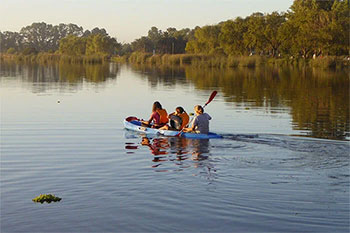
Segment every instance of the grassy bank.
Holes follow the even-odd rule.
[[[274,65],[279,66],[284,65],[301,66],[305,66],[309,65],[313,67],[326,68],[343,68],[349,66],[350,61],[343,57],[328,56],[324,57],[319,57],[315,59],[291,58],[271,58],[257,55],[251,56],[223,56],[205,55],[183,54],[176,54],[172,55],[168,54],[161,55],[159,54],[153,55],[150,53],[145,53],[135,52],[130,55],[121,57],[115,57],[111,60],[118,62],[127,62],[135,64],[164,65],[189,65],[199,67],[218,67],[222,68],[233,67],[247,67],[252,68],[263,65]]]
[[[215,67],[219,68],[244,67],[254,68],[263,65],[271,65],[275,66],[290,65],[297,67],[310,66],[325,69],[332,68],[334,69],[348,67],[350,66],[350,61],[345,57],[327,56],[314,59],[292,58],[273,58],[255,55],[253,56],[220,56],[210,55],[188,54],[156,54],[135,52],[130,55],[113,57],[111,58],[105,55],[75,56],[71,56],[54,53],[42,53],[23,55],[25,54],[0,54],[0,60],[29,63],[30,62],[37,62],[43,64],[57,62],[64,62],[74,64],[98,64],[107,61],[112,61],[120,63],[145,64],[148,65],[178,65],[180,66],[189,65],[197,67]]]
[[[40,63],[47,64],[45,63],[61,62],[65,62],[73,64],[97,64],[102,63],[106,61],[109,61],[109,57],[104,55],[81,56],[71,56],[54,53],[38,53],[36,54],[30,54],[26,55],[20,54],[0,54],[0,59],[3,61],[9,61],[29,63],[35,62]]]

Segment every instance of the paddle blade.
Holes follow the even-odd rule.
[[[217,93],[217,91],[213,91],[208,100],[205,104],[204,106],[205,106],[211,102],[215,97]]]

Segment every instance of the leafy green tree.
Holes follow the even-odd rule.
[[[263,51],[266,46],[266,40],[264,34],[265,23],[264,16],[263,14],[258,12],[259,13],[254,13],[250,16],[248,17],[247,22],[248,27],[247,28],[247,32],[244,34],[243,39],[245,45],[249,50],[251,52],[263,52]]]
[[[220,29],[220,25],[210,25],[195,29],[194,38],[187,43],[186,50],[187,52],[192,53],[214,54],[220,51],[220,44],[219,39]]]
[[[329,38],[326,42],[327,52],[334,55],[344,55],[349,54],[350,46],[350,40],[349,36],[350,28],[349,14],[350,16],[349,5],[349,0],[342,1],[336,0],[332,6],[329,14],[330,16],[330,21],[328,27],[327,33],[329,33]]]
[[[147,52],[149,53],[153,51],[154,45],[150,39],[148,37],[144,36],[138,39],[137,39],[131,43],[132,50],[135,51],[143,52]]]
[[[17,53],[15,52],[17,51],[13,48],[9,48],[6,53],[11,54]]]
[[[95,35],[100,34],[98,35],[106,36],[108,37],[109,35],[105,29],[103,28],[99,29],[101,28],[96,27],[90,31],[88,30],[86,30],[83,34],[84,37],[87,37],[91,35]]]
[[[160,41],[162,37],[162,32],[160,29],[159,31],[157,27],[152,27],[148,32],[148,37],[151,42],[153,45],[153,50],[157,50],[159,48],[157,48]]]
[[[86,49],[86,41],[87,39],[83,37],[79,37],[74,35],[70,35],[60,40],[59,52],[62,54],[68,55],[75,56],[85,55]]]
[[[244,34],[247,30],[247,25],[246,20],[243,19],[239,17],[234,20],[229,20],[222,23],[221,30],[219,37],[220,45],[223,49],[226,55],[242,55],[247,51],[243,41],[243,36]]]
[[[280,14],[277,12],[272,12],[271,14],[267,14],[265,17],[265,27],[263,32],[264,36],[264,40],[266,41],[266,48],[271,51],[272,56],[276,56],[278,52],[281,45],[282,41],[280,37],[280,29],[282,25],[286,22],[285,14]]]
[[[132,52],[132,48],[131,44],[127,43],[125,44],[119,45],[121,46],[117,48],[117,54],[121,56],[128,55],[126,54],[131,54]]]
[[[31,47],[27,47],[22,50],[22,54],[25,55],[37,54],[38,52],[35,48]]]
[[[156,27],[153,27],[148,31],[148,35],[135,40],[131,44],[132,51],[136,51],[143,52],[152,53],[153,51],[158,54],[164,54],[166,53],[171,54],[184,53],[185,51],[186,44],[188,40],[191,30],[187,28],[178,31],[176,28],[169,28],[163,32]]]
[[[79,37],[83,35],[83,29],[82,27],[75,24],[69,23],[71,24],[65,24],[61,23],[61,24],[54,26],[54,28],[56,35],[55,34],[57,42],[58,41],[63,38],[69,36],[67,35],[71,35],[78,36]]]
[[[55,34],[53,26],[51,24],[47,24],[43,22],[39,23],[33,23],[32,25],[25,27],[20,30],[20,33],[23,37],[24,42],[25,46],[34,48],[38,51],[47,51],[53,47],[54,43]]]
[[[19,33],[15,32],[5,32],[0,34],[0,51],[3,52],[7,51],[8,48],[15,48],[18,52],[24,48],[34,48],[38,52],[44,51],[45,52],[52,52],[58,50],[60,46],[60,40],[69,36],[75,36],[68,39],[70,43],[76,43],[81,40],[77,38],[83,36],[87,37],[95,35],[102,35],[103,37],[107,37],[107,39],[112,46],[112,48],[102,50],[104,51],[107,50],[111,53],[115,53],[114,47],[117,47],[119,44],[115,41],[117,40],[110,37],[105,29],[101,28],[94,28],[91,32],[87,30],[84,32],[83,28],[75,24],[60,24],[54,26],[43,22],[39,23],[34,23],[28,26],[22,28]],[[76,49],[72,48],[74,50],[68,51],[64,51],[65,54],[84,54],[86,50],[82,51],[84,46],[80,45]],[[63,47],[67,45],[67,41],[64,40],[64,45]],[[61,48],[61,52],[66,49]],[[71,38],[75,38],[74,40]]]
[[[113,54],[116,52],[116,48],[118,44],[115,38],[111,38],[111,37],[99,34],[93,34],[88,37],[87,36],[86,45],[86,49],[85,54],[88,55],[100,54],[101,55],[108,55]]]
[[[0,31],[0,52],[6,52],[9,48],[13,48],[18,51],[22,50],[23,46],[24,43],[23,38],[18,32],[14,32],[6,31],[2,33]]]
[[[337,0],[325,2],[318,0],[302,1],[304,0],[295,0],[288,15],[288,20],[283,30],[290,32],[284,37],[288,37],[287,46],[290,46],[293,53],[297,55],[299,54],[306,58],[311,55],[311,53],[318,55],[323,53],[336,55],[347,54],[349,38],[349,22],[348,17],[349,15],[348,0],[344,1]]]

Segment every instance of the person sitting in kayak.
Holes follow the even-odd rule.
[[[184,132],[191,132],[204,134],[208,134],[209,132],[209,120],[211,120],[212,119],[210,115],[206,113],[204,113],[204,110],[202,106],[200,105],[196,105],[194,108],[194,109],[196,116],[192,124],[192,127],[183,129]]]
[[[168,122],[168,115],[166,110],[162,108],[162,105],[157,101],[153,103],[152,109],[152,113],[148,121],[141,121],[143,125],[148,127],[152,126],[152,128],[159,128],[167,124]],[[154,124],[151,124],[152,123]]]
[[[189,117],[188,115],[183,108],[179,106],[180,107],[177,107],[173,113],[169,114],[168,118],[170,121],[170,126],[168,125],[166,125],[160,128],[160,129],[167,130],[171,129],[172,130],[180,130],[186,126],[189,122]]]

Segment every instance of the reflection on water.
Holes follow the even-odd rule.
[[[329,101],[325,108],[336,117],[343,116],[340,121],[348,127],[342,111],[348,111],[336,92],[341,92],[340,96],[346,97],[345,88],[348,81],[337,74],[330,79],[327,74],[323,77],[290,77],[290,82],[284,82],[280,76],[282,71],[276,72],[278,78],[266,79],[270,84],[261,83],[253,77],[263,71],[249,70],[251,77],[242,78],[230,76],[224,72],[218,77],[202,75],[206,85],[201,86],[201,73],[188,76],[183,72],[167,74],[164,69],[160,75],[152,74],[150,85],[159,85],[155,88],[144,88],[150,74],[146,72],[139,74],[123,66],[117,82],[113,82],[119,71],[111,66],[91,66],[91,70],[81,65],[61,69],[57,66],[3,66],[1,70],[0,85],[3,96],[1,105],[1,173],[0,177],[1,207],[1,232],[69,232],[73,229],[78,232],[179,232],[262,232],[349,232],[349,142],[286,136],[284,127],[277,135],[265,131],[270,126],[269,121],[259,133],[254,131],[261,121],[251,125],[243,124],[249,130],[236,133],[235,125],[224,124],[223,139],[213,140],[195,140],[180,138],[148,137],[123,129],[122,121],[128,113],[137,115],[148,114],[150,106],[143,106],[139,103],[150,103],[156,97],[167,99],[180,97],[163,105],[170,106],[175,102],[191,104],[201,93],[194,88],[209,88],[212,82],[227,78],[227,84],[214,87],[222,90],[216,100],[217,114],[230,123],[231,115],[249,117],[258,114],[261,109],[266,109],[266,120],[275,122],[273,112],[282,109],[287,131],[291,127],[289,113],[295,118],[295,105],[300,104],[297,90],[293,90],[297,84],[311,96],[316,95],[315,99]],[[35,205],[31,199],[41,193],[52,193],[63,198],[60,203],[45,205]],[[232,107],[252,109],[249,113],[233,112]],[[306,119],[301,115],[302,122],[311,122],[308,128],[320,119]],[[70,94],[63,97],[61,104],[53,104],[67,90]],[[248,86],[257,83],[253,90],[262,92],[255,96]],[[97,92],[92,87],[102,87],[103,91]],[[177,85],[177,79],[187,85]],[[38,224],[38,216],[40,221],[51,224]],[[209,111],[216,109],[213,103]],[[163,87],[175,84],[174,88]],[[81,93],[70,93],[78,89]],[[293,119],[296,128],[298,121]],[[312,105],[316,109],[321,107]]]
[[[136,64],[132,64],[131,66],[133,70],[134,70],[140,73],[142,77],[147,79],[151,87],[155,87],[161,84],[165,86],[173,86],[177,84],[183,84],[187,83],[187,82],[184,69],[178,66],[175,66],[170,68],[166,66],[148,66]]]
[[[62,63],[54,63],[45,65],[33,63],[34,64],[18,64],[11,62],[2,62],[0,69],[0,77],[19,77],[23,80],[35,84],[39,83],[44,83],[44,85],[33,85],[33,92],[38,93],[43,92],[59,84],[61,89],[66,89],[79,86],[82,82],[102,83],[109,79],[115,79],[119,73],[119,69],[118,65],[113,63],[93,64],[73,64],[61,62]]]
[[[331,70],[320,70],[313,68],[306,68],[300,69],[287,67],[281,68],[266,67],[253,69],[246,68],[232,69],[224,69],[184,67],[183,74],[186,78],[187,82],[194,84],[197,89],[209,90],[217,89],[223,94],[225,101],[232,104],[234,108],[243,108],[247,110],[254,107],[264,108],[269,114],[273,114],[278,111],[288,111],[292,116],[294,130],[307,130],[307,135],[312,137],[343,140],[349,137],[349,107],[350,103],[349,92],[349,74],[348,70],[333,71]],[[133,66],[133,68],[142,72],[150,81],[153,86],[158,84],[155,82],[164,82],[170,85],[176,84],[177,76],[182,74],[178,67],[174,68],[165,67],[161,68],[149,68],[142,66]],[[185,82],[181,78],[179,82]]]
[[[143,149],[143,147],[148,148],[150,153],[152,156],[152,162],[154,163],[151,168],[161,168],[165,164],[169,162],[175,162],[175,165],[180,166],[181,169],[188,167],[188,165],[185,165],[181,162],[188,159],[195,161],[200,161],[208,159],[208,156],[210,152],[210,146],[209,139],[190,139],[179,137],[156,137],[152,138],[148,136],[144,136],[140,137],[138,133],[128,132],[130,134],[125,138],[140,138],[140,142],[136,144],[132,142],[125,142],[125,149],[127,154],[133,154],[137,150]],[[169,169],[158,169],[154,171],[161,172],[169,171]],[[199,166],[196,163],[195,166]],[[178,168],[174,169],[178,171]]]
[[[349,108],[350,104],[349,87],[349,70],[321,70],[313,68],[293,68],[289,67],[277,68],[267,66],[254,69],[244,68],[226,69],[184,67],[163,67],[131,65],[133,71],[139,73],[138,77],[146,79],[151,87],[164,86],[174,87],[178,84],[189,84],[194,85],[196,89],[209,90],[217,89],[225,100],[233,109],[249,111],[251,109],[262,109],[272,116],[276,113],[286,113],[291,115],[293,129],[301,131],[303,135],[319,138],[344,140],[350,138]],[[53,88],[68,89],[72,92],[84,82],[104,84],[107,80],[116,78],[120,71],[119,66],[112,63],[108,63],[93,65],[59,63],[47,65],[3,63],[0,68],[0,77],[18,77],[33,84],[31,88],[34,93],[41,93]]]

